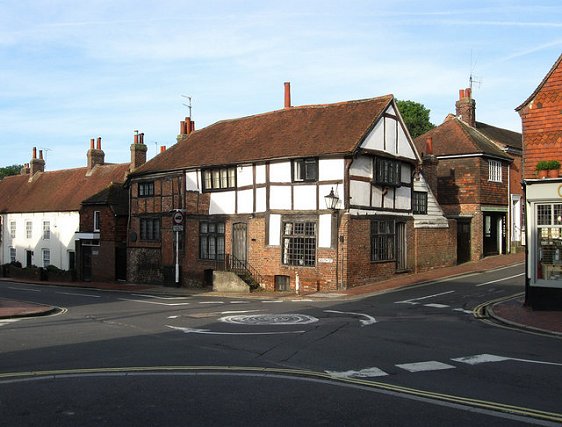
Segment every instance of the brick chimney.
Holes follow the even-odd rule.
[[[456,116],[471,127],[475,127],[475,101],[472,97],[470,88],[464,89],[459,89],[459,100],[455,103],[456,109]]]
[[[178,143],[184,139],[195,130],[195,122],[188,116],[184,120],[180,121],[180,131],[176,139],[177,139]]]
[[[430,188],[432,192],[437,199],[438,196],[438,190],[437,186],[438,182],[437,173],[438,160],[433,151],[433,144],[432,137],[428,136],[426,139],[425,152],[422,156],[422,173],[426,182]]]
[[[94,149],[94,138],[90,138],[90,148],[87,153],[87,163],[88,171],[90,171],[97,165],[103,165],[105,156],[104,152],[101,145],[101,137],[98,137],[96,146]]]
[[[43,158],[43,154],[41,149],[39,152],[39,159],[37,156],[37,151],[36,147],[33,147],[32,158],[30,162],[29,168],[29,172],[32,178],[36,172],[44,172],[45,166],[45,162]]]
[[[139,134],[138,130],[134,130],[134,141],[130,147],[131,155],[130,170],[132,171],[143,165],[146,161],[147,151],[147,147],[144,143],[144,133]]]
[[[284,108],[287,109],[291,108],[291,97],[290,82],[285,82],[284,85]]]
[[[29,175],[30,173],[30,165],[29,163],[25,163],[22,167],[20,171],[20,175]]]

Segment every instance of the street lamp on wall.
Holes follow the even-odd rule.
[[[324,196],[327,208],[335,215],[336,223],[336,274],[336,285],[338,289],[343,289],[343,279],[341,285],[339,282],[339,247],[340,239],[339,232],[339,211],[338,206],[339,198],[334,192],[333,186],[328,195]],[[341,268],[343,273],[343,257],[342,260],[342,264]]]
[[[327,209],[334,211],[337,209],[337,205],[339,200],[339,198],[334,192],[333,187],[332,187],[329,194],[325,196],[324,196],[326,204]]]

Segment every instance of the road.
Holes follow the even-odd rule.
[[[113,292],[0,282],[0,297],[43,303],[62,307],[59,315],[0,322],[0,409],[4,425],[56,424],[61,425],[263,425],[453,425],[560,425],[562,421],[562,339],[501,327],[475,318],[472,310],[481,303],[523,292],[523,266],[521,265],[352,300],[333,298],[239,299],[202,296],[169,297],[138,293]]]

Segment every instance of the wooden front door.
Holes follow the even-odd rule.
[[[235,258],[233,261],[240,264],[240,265],[236,267],[245,268],[247,259],[247,223],[233,223],[232,248],[232,254]]]

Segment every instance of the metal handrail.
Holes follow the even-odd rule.
[[[251,277],[257,284],[261,285],[263,282],[263,278],[254,267],[251,266],[248,261],[239,259],[233,255],[229,254],[224,254],[224,258],[221,260],[217,260],[216,263],[217,270],[228,271],[233,272],[239,275],[246,275]]]

